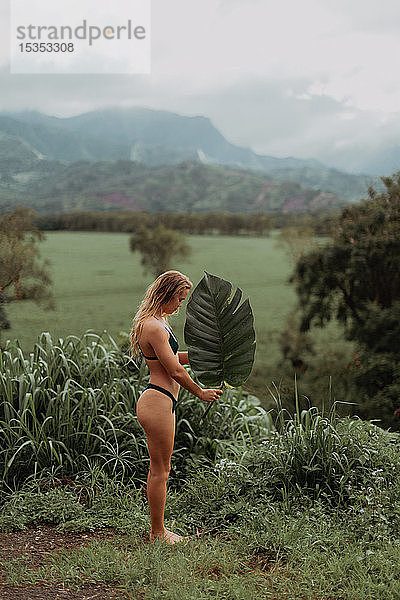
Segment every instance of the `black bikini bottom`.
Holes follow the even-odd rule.
[[[172,412],[175,412],[176,406],[176,400],[172,393],[160,386],[150,383],[146,386],[145,390],[148,389],[153,389],[158,391],[169,397],[173,402],[173,407]]]

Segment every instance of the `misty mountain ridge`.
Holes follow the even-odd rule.
[[[201,162],[212,162],[242,168],[250,168],[262,170],[284,167],[319,167],[323,164],[314,159],[279,158],[259,155],[249,149],[236,146],[227,141],[213,125],[209,119],[203,116],[188,117],[169,112],[143,108],[108,108],[66,118],[61,118],[44,115],[36,111],[28,111],[17,113],[0,113],[0,131],[5,126],[5,118],[29,125],[26,133],[32,142],[37,143],[37,136],[41,128],[44,134],[43,145],[49,142],[56,130],[64,135],[60,141],[74,141],[77,145],[72,161],[68,144],[50,145],[46,154],[47,158],[74,162],[78,160],[118,159],[130,159],[132,155],[142,152],[145,164],[152,163],[151,151],[155,148],[174,149],[181,152],[181,160],[196,157]],[[21,134],[21,126],[10,122],[7,128],[9,133]],[[166,152],[163,161],[172,160]],[[100,144],[100,148],[93,147],[93,140]],[[111,148],[106,146],[111,143]]]
[[[26,150],[30,150],[37,160],[58,161],[68,164],[84,160],[92,162],[125,160],[138,162],[148,166],[175,165],[185,161],[192,161],[212,166],[223,166],[267,174],[280,181],[296,182],[307,188],[332,193],[346,200],[357,200],[366,195],[367,187],[375,182],[372,178],[364,175],[353,175],[329,168],[315,159],[280,158],[258,155],[250,149],[240,147],[230,143],[212,124],[208,118],[201,116],[188,117],[169,112],[142,108],[108,108],[67,118],[60,118],[31,111],[16,113],[0,113],[0,128],[3,160],[7,153],[5,145],[10,144],[10,157],[6,165],[2,162],[2,176],[10,177],[21,173],[21,159],[15,156],[17,141],[21,142],[20,149],[26,160]],[[26,164],[28,172],[33,166]],[[14,169],[12,163],[12,155],[15,159]]]

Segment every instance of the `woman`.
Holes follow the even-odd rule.
[[[217,389],[202,389],[192,379],[182,365],[188,364],[188,352],[178,352],[178,343],[166,319],[178,310],[193,286],[188,277],[177,271],[169,271],[160,275],[148,289],[134,318],[130,338],[132,352],[136,355],[142,353],[147,363],[150,373],[150,382],[140,397],[137,404],[137,417],[146,434],[150,458],[150,465],[147,483],[147,495],[150,509],[151,523],[150,540],[162,539],[171,544],[182,541],[182,537],[164,528],[164,513],[166,498],[166,489],[175,434],[175,408],[179,390],[181,385],[200,399],[209,402],[216,401],[223,391]]]

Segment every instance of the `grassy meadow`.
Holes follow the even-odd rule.
[[[121,331],[128,331],[133,316],[146,288],[152,282],[152,275],[143,275],[139,253],[133,254],[129,251],[129,234],[113,233],[50,232],[41,246],[42,257],[50,261],[56,307],[54,311],[44,309],[31,302],[13,303],[7,308],[12,328],[4,333],[4,337],[19,340],[24,350],[28,351],[42,331],[49,331],[54,338],[75,334],[80,335],[89,328],[99,333],[106,330],[116,338]],[[287,283],[292,266],[284,250],[277,245],[275,233],[268,238],[210,236],[187,236],[193,252],[188,262],[178,262],[172,266],[187,273],[195,284],[200,280],[205,270],[229,280],[243,290],[245,296],[249,296],[254,311],[257,340],[256,365],[248,386],[262,398],[267,395],[266,386],[280,379],[278,336],[284,327],[286,317],[295,308],[296,296],[293,287]],[[331,327],[316,333],[320,350],[328,354],[329,350],[345,345],[337,328]],[[170,320],[181,343],[183,343],[184,310]]]

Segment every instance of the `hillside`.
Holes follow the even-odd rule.
[[[221,211],[238,212],[261,212],[278,210],[291,211],[304,211],[334,208],[342,203],[336,195],[304,188],[295,182],[281,182],[256,173],[200,164],[196,162],[186,162],[171,166],[150,167],[132,161],[96,162],[82,161],[68,165],[59,162],[39,160],[41,169],[9,176],[0,183],[0,210],[7,210],[19,204],[29,205],[40,212],[68,212],[74,210],[105,209],[119,209],[173,212]],[[33,156],[27,156],[26,161],[33,160]]]
[[[0,132],[10,144],[10,155],[14,154],[11,146],[18,140],[36,156],[42,157],[49,161],[57,161],[65,163],[130,160],[154,167],[174,165],[187,161],[195,161],[205,165],[224,166],[241,170],[249,170],[260,175],[266,174],[283,182],[295,182],[314,191],[329,192],[349,201],[357,200],[366,195],[367,187],[375,181],[372,177],[348,174],[328,167],[313,159],[280,158],[258,155],[249,149],[236,146],[227,141],[208,119],[202,116],[188,117],[164,111],[159,111],[142,108],[118,109],[109,108],[68,118],[51,117],[37,112],[9,113],[0,113]],[[15,155],[15,168],[10,160],[6,163],[0,161],[0,174],[9,176],[20,172],[19,157]]]

